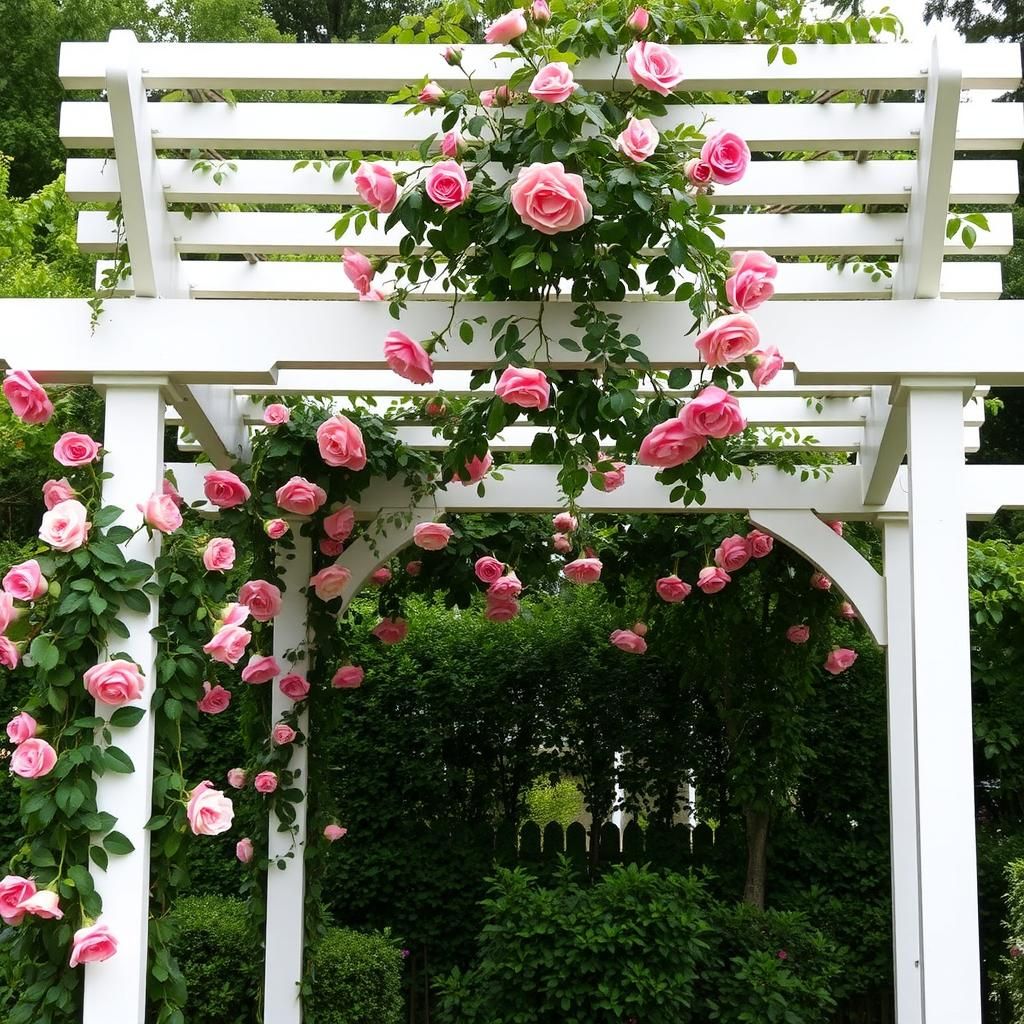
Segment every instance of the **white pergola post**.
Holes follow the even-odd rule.
[[[293,743],[288,768],[298,774],[292,787],[302,791],[303,797],[295,807],[295,831],[279,831],[280,819],[271,812],[269,823],[264,992],[264,1021],[268,1024],[300,1024],[302,1013],[299,988],[303,974],[305,895],[304,857],[307,823],[308,746]],[[274,621],[273,653],[285,671],[303,674],[307,671],[307,603],[304,591],[311,575],[311,540],[299,534],[299,521],[291,523],[295,549],[293,555],[283,561],[284,592],[281,611]],[[272,698],[274,722],[294,705],[275,685]],[[303,706],[298,717],[298,726],[308,739],[308,710]]]
[[[102,918],[119,940],[118,953],[107,962],[88,964],[85,969],[83,1024],[137,1024],[144,1019],[147,969],[150,872],[150,834],[144,827],[152,812],[154,725],[152,714],[146,714],[138,725],[129,729],[112,728],[113,742],[131,758],[135,771],[130,774],[108,773],[97,779],[97,806],[118,816],[116,828],[134,844],[134,851],[124,856],[111,856],[107,870],[92,869],[95,886],[103,901]],[[96,379],[106,391],[104,469],[114,475],[103,484],[103,505],[115,505],[125,510],[118,522],[135,529],[143,518],[136,506],[162,487],[164,422],[163,378],[131,379]],[[149,707],[157,682],[155,666],[157,646],[150,632],[158,623],[158,606],[154,600],[148,613],[123,609],[119,615],[131,633],[127,639],[112,637],[101,659],[122,651],[139,664],[147,685],[136,706]],[[126,557],[152,564],[160,551],[159,533],[150,539],[143,530],[122,547]],[[114,709],[97,701],[96,714],[108,719]]]
[[[981,1024],[981,999],[974,796],[970,647],[966,536],[966,495],[961,423],[965,390],[973,390],[974,381],[924,379],[904,379],[899,389],[906,402],[908,442],[910,584],[909,588],[912,635],[918,849],[921,1019],[930,1024]],[[902,833],[907,826],[897,820],[894,827]]]

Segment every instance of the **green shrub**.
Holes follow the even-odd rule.
[[[403,1003],[401,989],[402,957],[399,950],[386,934],[364,934],[342,929],[329,929],[314,952],[313,994],[309,1019],[317,1024],[399,1024]]]
[[[1001,992],[1009,1001],[1011,1011],[1010,1024],[1024,1024],[1024,956],[1021,952],[1024,948],[1024,860],[1015,860],[1006,865],[1006,874],[1008,889],[1006,896],[1007,928],[1009,932],[1007,955],[1001,959]]]
[[[564,778],[552,783],[540,778],[528,791],[525,796],[529,819],[542,827],[553,821],[567,827],[584,812],[584,800],[576,780]]]

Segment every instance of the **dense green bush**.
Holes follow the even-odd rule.
[[[1008,887],[1006,898],[1006,926],[1009,932],[1007,951],[1001,962],[1000,995],[1009,1005],[1011,1013],[1010,1024],[1024,1024],[1024,936],[1024,858],[1006,864],[1006,879]]]
[[[387,935],[369,935],[341,929],[330,929],[318,944],[314,956],[312,1012],[306,1016],[317,1024],[399,1024],[403,1005],[401,988],[402,954]]]

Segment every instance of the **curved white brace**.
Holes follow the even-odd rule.
[[[854,547],[840,537],[813,513],[804,509],[778,510],[752,510],[748,511],[750,521],[800,553],[841,588],[876,641],[883,646],[887,644],[887,629],[884,579]]]

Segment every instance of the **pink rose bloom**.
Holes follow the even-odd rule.
[[[299,701],[305,698],[308,694],[310,690],[310,684],[306,678],[296,673],[285,675],[279,682],[279,688],[282,694],[294,701]]]
[[[707,566],[699,571],[697,586],[706,594],[713,594],[722,590],[731,580],[730,574],[720,567]]]
[[[58,894],[51,890],[41,890],[27,897],[21,901],[18,908],[29,914],[44,919],[62,919],[64,915],[59,906]]]
[[[850,602],[846,601],[841,603],[839,610],[839,616],[847,620],[853,620],[857,618],[857,613]]]
[[[491,584],[487,592],[487,598],[493,601],[499,601],[517,598],[522,590],[522,584],[516,574],[513,572],[500,577]]]
[[[666,97],[680,84],[684,77],[681,67],[677,59],[669,48],[660,44],[644,41],[636,41],[626,53],[627,66],[634,83]]]
[[[271,737],[273,743],[278,746],[284,746],[293,742],[297,738],[297,733],[295,729],[283,722],[279,722],[272,728]]]
[[[279,403],[272,403],[265,408],[263,415],[263,420],[266,425],[274,426],[289,422],[290,418],[290,411],[287,406]]]
[[[638,464],[663,468],[671,468],[687,462],[699,454],[706,444],[706,438],[695,433],[684,424],[680,418],[677,417],[656,425],[642,441],[637,458]]]
[[[615,148],[625,156],[636,162],[643,162],[654,153],[659,143],[660,135],[656,128],[649,119],[638,119],[632,116],[627,126],[618,136],[615,141]]]
[[[60,502],[73,499],[76,494],[66,477],[59,480],[47,479],[42,488],[43,499],[46,510],[51,510]]]
[[[566,534],[556,533],[552,537],[552,545],[555,551],[566,555],[572,551],[572,543]]]
[[[34,718],[26,712],[21,712],[8,722],[6,729],[9,740],[17,745],[36,735],[38,728],[38,724]]]
[[[403,618],[383,618],[370,633],[386,645],[391,645],[401,641],[406,637],[408,630],[408,623]]]
[[[103,962],[113,957],[118,949],[118,941],[107,925],[98,923],[76,930],[73,937],[72,949],[69,965],[72,969],[80,964]]]
[[[278,779],[276,773],[272,771],[265,771],[256,775],[254,782],[254,789],[261,794],[269,794],[274,792],[278,785]]]
[[[100,450],[100,444],[87,435],[73,432],[66,432],[59,438],[54,447],[53,452],[54,458],[63,465],[69,467],[79,467],[92,463],[98,455]]]
[[[660,598],[668,603],[678,603],[688,597],[692,589],[690,585],[682,580],[676,574],[657,579],[655,586],[656,592]]]
[[[495,387],[495,393],[503,402],[523,408],[533,408],[543,412],[548,408],[550,396],[550,386],[547,378],[543,371],[534,368],[509,366],[502,373]]]
[[[724,539],[716,550],[714,557],[715,564],[728,572],[732,572],[744,566],[749,560],[751,556],[750,548],[746,538],[737,534]]]
[[[516,182],[511,186],[511,199],[514,210],[527,226],[547,235],[576,230],[591,219],[593,211],[586,195],[583,180],[580,175],[566,172],[561,162],[544,163],[537,162],[520,169]]]
[[[783,367],[784,359],[776,346],[769,346],[751,353],[747,358],[747,367],[753,367],[750,374],[752,382],[758,390],[772,381]]]
[[[235,473],[225,470],[215,470],[206,474],[204,478],[204,495],[211,504],[224,509],[239,506],[250,498],[250,490]]]
[[[685,163],[684,171],[690,183],[698,189],[702,189],[711,183],[712,179],[712,171],[711,167],[700,159],[694,158]]]
[[[778,265],[775,259],[762,251],[733,252],[731,257],[732,271],[725,285],[726,296],[733,309],[747,312],[758,307],[774,295],[774,281],[777,275]]]
[[[290,526],[286,520],[279,518],[264,521],[264,531],[268,538],[275,540],[279,539],[289,532]]]
[[[786,639],[790,642],[798,645],[806,643],[810,636],[810,628],[805,624],[798,624],[790,627],[786,630]]]
[[[374,585],[381,586],[386,585],[393,577],[391,570],[387,567],[383,566],[374,571],[370,576],[370,580]]]
[[[414,544],[424,550],[433,551],[440,550],[446,547],[453,534],[453,530],[444,523],[420,523],[414,528],[413,537]]]
[[[323,538],[318,542],[318,546],[321,553],[330,558],[337,558],[344,550],[344,543],[326,538]]]
[[[760,340],[759,332],[754,321],[745,313],[723,315],[716,319],[697,337],[695,345],[705,363],[712,367],[721,366],[741,360],[756,349]]]
[[[421,90],[418,96],[419,102],[423,104],[434,104],[440,101],[445,95],[444,89],[435,82],[429,80]]]
[[[846,648],[836,648],[831,651],[827,657],[824,666],[825,670],[834,675],[838,675],[850,668],[858,658],[857,652]]]
[[[487,596],[484,615],[487,620],[493,622],[504,622],[509,621],[517,616],[520,610],[520,604],[513,598],[494,598]]]
[[[211,782],[207,780],[202,782],[191,791],[187,806],[187,816],[191,830],[196,835],[205,835],[210,836],[222,834],[230,829],[234,814],[232,802],[222,791],[214,789]]]
[[[269,621],[279,614],[282,606],[282,596],[281,591],[276,585],[264,580],[257,579],[246,582],[240,589],[238,599],[239,603],[247,607],[255,620],[261,622]]]
[[[745,141],[736,134],[726,131],[720,131],[706,140],[701,151],[701,160],[710,166],[713,179],[718,184],[732,184],[743,177],[750,161],[750,151]]]
[[[8,400],[15,416],[29,424],[46,424],[53,414],[54,408],[44,389],[26,370],[8,370],[2,386],[3,393]]]
[[[412,560],[405,565],[405,570],[408,575],[412,577],[417,577],[421,574],[422,568],[422,562],[417,560]]]
[[[575,560],[565,565],[562,570],[565,577],[574,583],[584,585],[595,583],[601,578],[602,564],[599,558],[593,557],[583,557]]]
[[[10,639],[4,636],[0,636],[0,666],[13,670],[18,666],[20,656],[18,648]]]
[[[554,104],[562,103],[572,97],[579,87],[574,81],[573,74],[567,63],[563,62],[552,62],[542,67],[535,76],[528,89],[529,94],[539,101]]]
[[[267,656],[253,655],[241,673],[241,680],[246,683],[255,685],[265,683],[271,680],[282,671],[274,656]]]
[[[643,621],[636,621],[632,627],[632,631],[637,635],[644,638],[647,635],[649,628]]]
[[[294,476],[275,492],[275,500],[277,505],[285,511],[300,515],[312,515],[327,501],[327,494],[322,488],[300,476]]]
[[[323,601],[330,601],[341,596],[345,587],[351,579],[351,573],[346,568],[336,565],[326,567],[310,578],[309,585],[313,587],[318,598]]]
[[[329,824],[324,828],[323,835],[328,841],[333,843],[343,838],[347,833],[348,830],[335,824]]]
[[[482,105],[486,108],[492,108],[495,104],[495,90],[483,90],[480,94],[480,100]]]
[[[340,413],[320,424],[316,435],[321,456],[327,465],[359,471],[366,467],[367,458],[362,435],[357,425]]]
[[[325,518],[323,522],[324,531],[332,540],[343,542],[348,539],[354,527],[355,521],[355,514],[353,509],[349,507],[344,507]]]
[[[207,544],[202,557],[205,568],[209,571],[224,572],[233,568],[236,556],[235,546],[232,540],[228,538],[212,538]]]
[[[380,162],[361,163],[354,176],[353,181],[357,191],[363,201],[372,206],[382,213],[392,213],[398,201],[398,188],[393,175],[389,169]]]
[[[33,879],[12,875],[7,875],[0,882],[0,916],[7,925],[19,925],[25,916],[25,911],[19,905],[37,892]]]
[[[81,547],[86,542],[90,525],[86,520],[87,512],[85,506],[75,499],[70,499],[59,503],[43,515],[39,533],[40,538],[56,550],[64,552],[69,552]]]
[[[162,482],[162,493],[170,497],[180,509],[185,504],[184,500],[170,479],[164,478]]]
[[[207,680],[203,684],[204,696],[197,703],[197,708],[201,712],[213,715],[220,714],[229,707],[231,700],[231,693],[221,685],[212,686]]]
[[[593,484],[597,489],[607,493],[616,490],[624,484],[626,463],[618,461],[612,461],[613,470],[597,471],[593,466],[589,467]],[[601,451],[598,462],[606,462],[609,458]]]
[[[241,659],[252,636],[251,632],[238,625],[224,625],[202,649],[214,660],[224,664],[235,665]]]
[[[639,635],[632,629],[616,629],[610,635],[610,642],[619,649],[628,653],[639,654],[645,653],[647,649],[647,643],[643,636]]]
[[[14,599],[10,593],[5,591],[0,593],[0,633],[3,633],[17,616],[17,611],[14,605]]]
[[[551,10],[546,0],[534,0],[531,9],[531,14],[534,21],[539,24],[545,25],[551,21]]]
[[[753,529],[748,532],[746,539],[749,546],[752,558],[759,559],[765,557],[773,551],[774,539],[772,536],[757,529]]]
[[[372,264],[368,257],[356,250],[345,248],[343,252],[343,271],[361,296],[367,294],[370,290],[375,272]]]
[[[384,343],[384,356],[390,368],[401,377],[419,385],[432,383],[434,368],[430,356],[419,342],[413,340],[401,331],[393,330],[387,336]]]
[[[714,385],[708,385],[680,411],[679,420],[691,434],[718,438],[722,438],[742,432],[746,427],[746,422],[736,398]]]
[[[238,789],[244,788],[247,782],[247,774],[242,768],[232,768],[227,773],[227,781],[233,788]]]
[[[492,584],[504,574],[504,564],[492,556],[488,555],[477,559],[474,565],[474,572],[478,580],[486,584]]]
[[[637,33],[642,33],[648,28],[650,19],[648,11],[642,7],[637,7],[627,20],[626,24],[629,29]]]
[[[13,598],[27,602],[32,602],[40,598],[47,592],[48,586],[47,580],[43,576],[38,562],[34,559],[30,559],[11,568],[3,578],[2,584],[3,590]]]
[[[246,605],[234,602],[224,605],[216,621],[216,629],[230,625],[241,625],[248,621],[250,614],[250,610]]]
[[[528,28],[527,22],[523,11],[517,8],[500,17],[490,24],[485,33],[485,43],[507,44],[525,33]]]
[[[567,511],[563,511],[555,515],[552,520],[552,526],[557,532],[564,533],[569,533],[577,529],[578,525],[577,518]]]
[[[449,159],[436,163],[429,168],[425,180],[425,190],[428,197],[447,212],[454,210],[466,202],[472,191],[472,183],[468,181],[466,174],[462,166],[454,160]]]
[[[145,680],[136,664],[125,659],[116,659],[102,662],[86,670],[83,677],[85,689],[96,700],[108,705],[117,707],[140,698],[145,688]]]
[[[356,688],[360,687],[365,677],[365,672],[361,667],[353,665],[346,665],[339,668],[332,678],[331,683],[332,687],[341,689]]]
[[[834,533],[841,537],[843,536],[843,527],[844,525],[842,521],[827,521],[826,524]]]
[[[153,493],[145,503],[137,506],[143,516],[145,523],[153,529],[166,534],[174,533],[182,524],[183,520],[177,504],[170,495],[165,494],[161,491]]]
[[[826,591],[830,590],[832,586],[832,580],[820,572],[814,572],[810,579],[810,586],[814,589]]]
[[[244,864],[250,863],[254,855],[254,849],[252,841],[248,837],[244,837],[236,843],[236,856],[239,861]]]
[[[53,747],[44,740],[37,737],[30,737],[22,742],[13,753],[10,760],[10,770],[15,774],[23,778],[34,779],[48,775],[53,769],[57,760],[57,754]]]
[[[443,52],[443,56],[447,64],[452,67],[461,65],[463,56],[463,52],[461,48],[456,46],[447,46]]]
[[[452,130],[445,133],[440,144],[440,150],[443,155],[451,160],[455,158],[465,149],[465,143],[461,134],[456,130]]]
[[[470,485],[480,482],[490,469],[493,463],[493,457],[489,451],[482,458],[475,456],[470,459],[460,473],[453,474],[453,480],[466,485]]]

